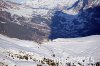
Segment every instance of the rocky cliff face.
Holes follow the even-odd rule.
[[[100,1],[98,0],[63,0],[64,1],[58,0],[50,0],[48,3],[48,0],[37,0],[20,3],[16,3],[6,0],[0,0],[0,33],[6,35],[10,37],[22,39],[29,40],[33,40],[40,43],[45,40],[59,38],[68,38],[81,37],[91,35],[100,34],[100,30],[99,32],[100,26],[99,28],[100,24],[100,6],[99,8]]]

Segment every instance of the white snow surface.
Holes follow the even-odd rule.
[[[67,62],[70,62],[76,64],[76,66],[81,66],[77,64],[79,63],[78,62],[82,63],[82,60],[86,60],[85,61],[84,63],[93,62],[94,63],[100,61],[100,35],[95,35],[81,38],[77,38],[63,39],[62,38],[56,39],[52,41],[47,42],[43,42],[43,44],[40,44],[42,45],[36,43],[32,41],[20,40],[15,38],[11,38],[1,35],[0,36],[0,64],[3,63],[9,66],[37,66],[37,64],[40,64],[40,61],[38,60],[43,60],[43,58],[46,58],[56,60],[54,59],[58,60],[59,58],[59,61],[63,64],[58,66],[66,66],[63,61],[67,58]],[[16,57],[19,56],[23,56],[26,55],[29,57],[32,57],[32,59],[24,60],[26,59],[20,59]],[[42,66],[50,66],[45,64],[45,65]],[[83,65],[85,66],[89,66],[86,64]],[[10,57],[9,55],[10,53]],[[56,56],[53,56],[54,55]]]
[[[23,2],[27,5],[31,5],[29,6],[40,8],[40,7],[44,8],[45,7],[51,9],[59,6],[59,7],[67,5],[66,6],[66,7],[70,7],[71,6],[77,1],[79,0],[48,0],[50,1],[46,0],[28,0],[25,2]]]
[[[79,11],[78,10],[73,8],[69,9],[66,8],[69,8],[75,4],[78,0],[48,0],[50,1],[46,0],[30,0],[22,1],[19,6],[18,3],[14,4],[7,2],[5,1],[7,0],[4,0],[7,4],[12,6],[12,8],[4,9],[2,9],[2,10],[10,12],[12,15],[17,15],[22,17],[22,16],[30,18],[32,18],[32,16],[37,15],[45,16],[48,15],[53,16],[51,15],[53,11],[54,12],[57,10],[63,11],[65,13],[73,15],[77,15]],[[99,4],[100,2],[99,0],[94,0],[92,4],[89,5],[90,8],[93,4],[94,5]],[[82,7],[83,0],[79,0],[81,1],[79,4],[80,7]],[[13,2],[17,0],[12,1],[12,0],[8,0],[9,1],[11,1]]]
[[[68,10],[67,9],[68,8],[72,6],[72,5],[78,1],[79,0],[48,0],[50,1],[46,0],[27,0],[24,2],[22,2],[26,5],[28,5],[34,8],[38,8],[42,10],[43,8],[46,12],[46,10],[52,10],[56,8],[59,10],[61,10],[66,13],[69,14],[75,15],[78,14],[77,12],[72,9]],[[66,8],[66,9],[64,8],[65,6]],[[44,14],[46,13],[45,11]],[[37,11],[38,11],[38,10],[37,9]],[[42,12],[42,11],[41,10],[41,12]]]
[[[58,9],[59,10],[61,10],[65,13],[73,15],[77,15],[79,13],[77,12],[73,9],[71,9],[67,10],[67,8],[71,7],[76,1],[79,1],[77,0],[48,0],[50,1],[46,0],[29,0],[25,1],[22,3],[20,3],[20,5],[17,3],[14,4],[10,2],[8,2],[5,0],[4,2],[12,7],[7,6],[6,5],[7,9],[2,9],[2,11],[6,11],[11,13],[12,17],[14,15],[19,15],[17,16],[24,17],[31,18],[35,15],[39,15],[43,16],[50,15],[51,17],[52,12],[53,12]],[[65,8],[66,7],[66,10]]]

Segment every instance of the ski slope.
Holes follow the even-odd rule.
[[[61,39],[61,38],[53,40],[54,41],[44,42],[42,43],[44,44],[40,44],[42,45],[36,43],[32,41],[18,40],[20,39],[5,37],[7,36],[0,35],[0,66],[8,65],[9,66],[38,66],[40,65],[45,66],[49,66],[51,63],[51,66],[56,66],[57,65],[52,65],[51,62],[51,61],[55,63],[53,64],[57,64],[58,62],[58,66],[68,66],[68,63],[75,64],[73,65],[80,66],[82,65],[87,66],[92,66],[88,64],[95,64],[95,62],[99,62],[100,60],[100,35],[96,35],[80,38]],[[47,60],[51,60],[50,63],[47,63]]]

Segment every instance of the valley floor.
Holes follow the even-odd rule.
[[[7,36],[0,35],[0,66],[84,66],[82,65],[87,66],[95,66],[96,61],[97,62],[100,62],[100,35],[96,35],[80,38],[61,39],[60,38],[52,41],[46,42],[45,42],[42,44],[41,45],[36,43],[32,41],[18,40],[20,39],[5,37]]]

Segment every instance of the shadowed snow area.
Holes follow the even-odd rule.
[[[80,63],[80,64],[84,63],[81,61],[86,60],[83,62],[87,64],[84,64],[84,66],[88,66],[88,62],[94,63],[100,61],[100,57],[99,59],[100,53],[100,35],[88,36],[89,37],[79,38],[61,39],[57,39],[52,41],[46,42],[44,42],[44,43],[40,45],[36,43],[35,42],[22,40],[11,38],[5,37],[7,36],[0,35],[0,65],[1,63],[9,66],[15,66],[13,65],[20,66],[39,66],[37,65],[49,66],[48,62],[47,64],[45,60],[46,59],[50,59],[48,60],[52,59],[54,60],[61,59],[66,60],[67,58],[67,62],[63,62],[59,60],[62,64],[58,63],[59,65],[59,66],[63,65],[61,66],[66,66],[65,64],[68,62],[74,63],[77,66],[82,66],[78,64]],[[82,58],[80,59],[72,59],[74,58]]]
[[[52,21],[50,26],[51,30],[49,38],[51,39],[62,38],[70,38],[83,37],[93,35],[100,35],[100,29],[99,31],[100,27],[100,6],[92,8],[89,8],[86,10],[82,12],[79,13],[81,14],[75,15],[67,14],[61,11],[56,11],[52,17],[51,21]]]

